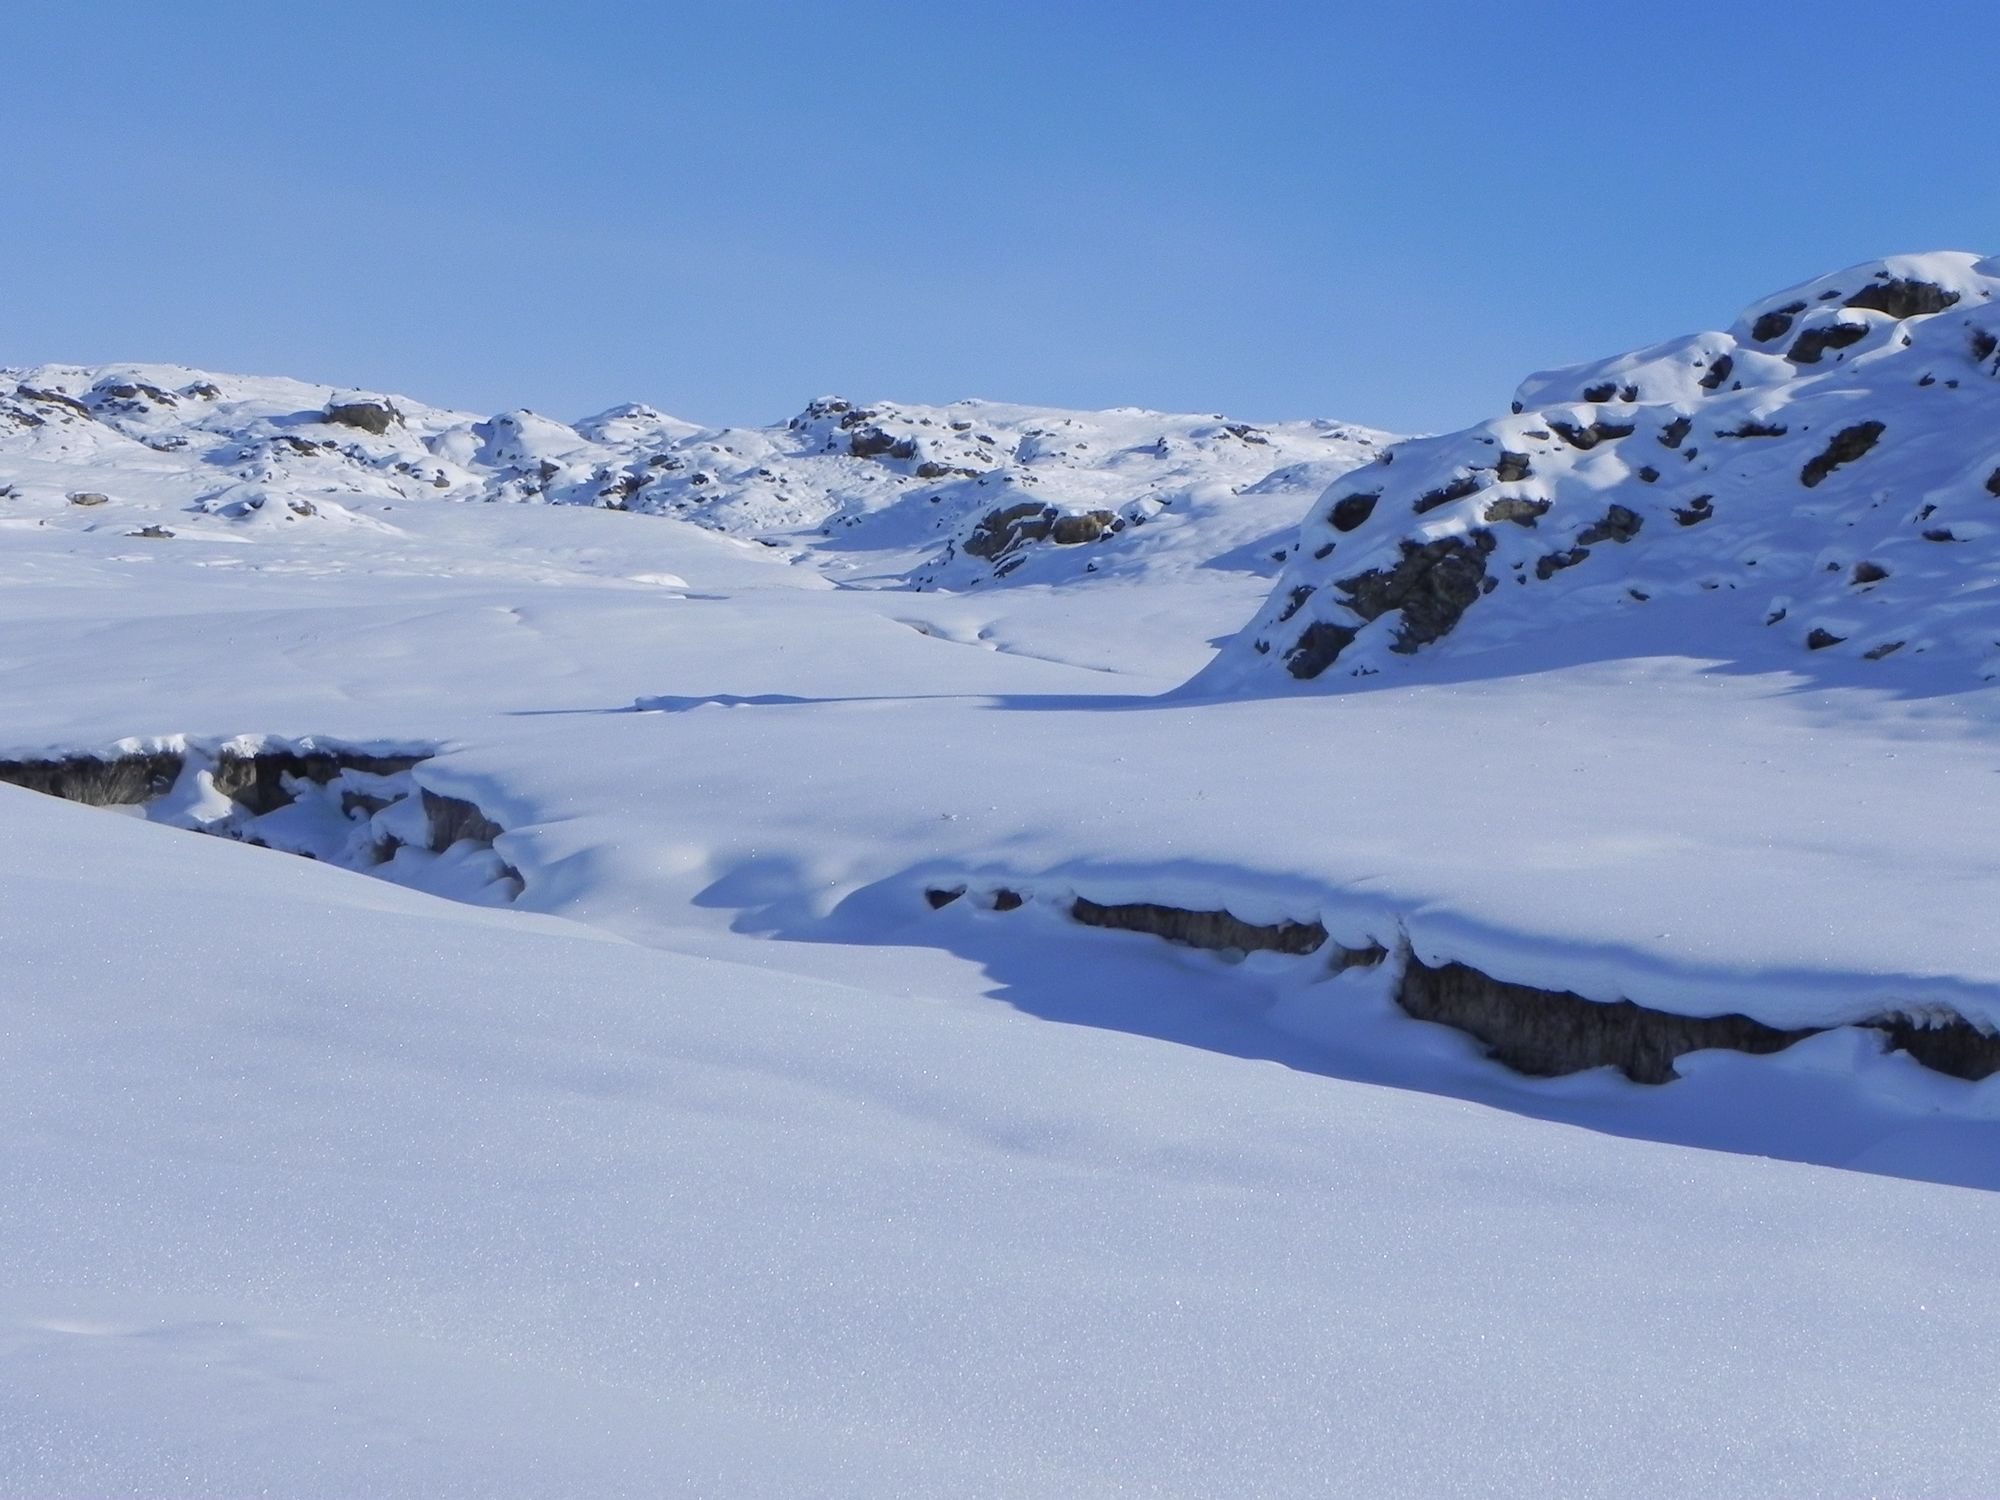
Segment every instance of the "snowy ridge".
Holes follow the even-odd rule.
[[[1875,260],[1756,302],[1728,330],[1697,334],[1599,363],[1533,376],[1521,386],[1511,414],[1451,435],[1407,441],[1329,487],[1310,513],[1269,604],[1201,679],[1204,689],[1330,684],[1408,667],[1411,657],[1455,658],[1614,627],[1630,650],[1705,653],[1775,665],[1844,661],[1882,665],[1884,686],[1920,673],[1960,682],[1991,678],[2000,664],[2000,600],[1991,583],[2000,553],[2000,308],[2000,262],[1958,252]]]
[[[435,499],[580,505],[665,515],[766,544],[867,553],[844,564],[885,582],[963,588],[1003,576],[1045,581],[1192,544],[1254,571],[1273,572],[1303,497],[1376,452],[1388,435],[1320,420],[1258,427],[1216,416],[1179,416],[1128,409],[1091,414],[968,400],[940,407],[823,398],[777,427],[704,429],[634,404],[570,425],[522,409],[482,418],[404,399],[285,380],[218,375],[173,365],[0,370],[0,482],[7,497],[117,506],[166,483],[172,508],[244,528],[326,521],[376,525],[393,503]],[[1023,566],[1045,552],[1061,561]]]

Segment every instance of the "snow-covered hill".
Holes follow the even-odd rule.
[[[1458,660],[1503,648],[1535,662],[1553,641],[1574,645],[1615,632],[1621,651],[1699,654],[1784,667],[1837,661],[1879,665],[1881,685],[1979,681],[2000,670],[2000,432],[2000,260],[1942,252],[1871,262],[1762,299],[1724,331],[1696,334],[1610,360],[1530,377],[1507,415],[1455,434],[1401,443],[1330,486],[1308,516],[1270,603],[1201,680],[1205,690],[1339,684],[1427,660]]]
[[[0,371],[0,481],[15,502],[39,498],[107,505],[101,523],[136,519],[128,506],[153,500],[186,517],[139,516],[134,523],[173,529],[209,516],[240,527],[343,521],[415,500],[538,501],[662,514],[766,544],[854,554],[839,566],[886,581],[963,588],[1006,577],[1031,582],[1142,565],[1154,553],[1200,548],[1202,560],[1231,559],[1252,571],[1273,572],[1303,497],[1377,452],[1388,435],[1330,422],[1252,424],[1128,409],[1090,414],[968,400],[941,407],[820,399],[779,427],[703,429],[642,406],[621,406],[571,426],[521,409],[484,419],[407,400],[280,379],[236,377],[171,366],[50,367]]]
[[[1982,1421],[1998,1350],[1991,1245],[2000,1209],[1999,688],[1981,682],[1991,469],[1974,417],[1992,394],[1987,263],[1930,256],[1867,268],[1759,307],[1735,331],[1530,383],[1513,418],[1375,457],[1372,433],[1141,413],[819,402],[783,428],[710,432],[632,407],[570,426],[520,412],[485,420],[385,395],[160,367],[16,371],[0,389],[0,937],[0,1494],[1325,1495],[1996,1493]],[[1182,693],[1290,563],[1268,621]],[[1307,630],[1331,659],[1316,681],[1287,672]]]

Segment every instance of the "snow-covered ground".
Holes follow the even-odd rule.
[[[638,408],[571,425],[168,368],[17,371],[0,392],[0,759],[171,752],[175,780],[133,818],[0,786],[5,1157],[0,1159],[0,1493],[1974,1494],[2000,1486],[1981,1421],[2000,1355],[1990,1240],[2000,1211],[2000,1085],[1937,1073],[1855,1024],[1895,1013],[2000,1025],[1995,694],[1977,669],[1977,518],[1955,514],[1949,579],[1889,554],[1908,650],[1807,649],[1679,570],[1678,536],[1782,534],[1756,565],[1849,545],[1852,526],[1978,470],[1985,439],[1940,420],[1904,464],[1891,446],[1987,276],[1968,256],[1885,267],[1959,291],[1948,309],[1842,312],[1874,331],[1824,356],[1844,374],[1771,372],[1734,332],[1742,392],[1652,388],[1673,355],[1608,362],[1612,407],[1793,410],[1805,447],[1841,426],[1817,407],[1889,412],[1879,450],[1782,495],[1762,469],[1706,473],[1714,520],[1585,544],[1571,535],[1644,480],[1568,447],[1534,453],[1541,540],[1590,551],[1406,656],[1381,624],[1333,614],[1314,539],[1384,439],[1341,425],[819,401],[789,427],[707,434]],[[1772,1056],[1691,1052],[1664,1087],[1600,1070],[1527,1079],[1392,999],[1402,963],[1463,963],[1514,986],[1820,1032]],[[1069,920],[1074,897],[1324,925],[1312,954],[1203,952]],[[209,773],[259,745],[401,758],[339,775],[274,813],[231,805]],[[1254,644],[1315,621],[1356,627],[1355,656],[1306,681]],[[490,817],[498,837],[427,852],[421,792]],[[1395,449],[1395,485],[1436,487],[1479,432]],[[1393,558],[1410,533],[1388,485],[1359,542]],[[1480,524],[1460,496],[1420,522],[1461,541]],[[1541,377],[1516,424],[1544,421],[1569,377]],[[318,859],[178,831],[204,823]],[[1333,972],[1328,953],[1381,947],[1386,961]]]

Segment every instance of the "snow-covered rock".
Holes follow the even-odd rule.
[[[2000,317],[2000,260],[1939,253],[1870,262],[1759,301],[1726,330],[1697,334],[1606,361],[1533,376],[1521,386],[1510,414],[1457,433],[1402,443],[1331,485],[1308,516],[1269,604],[1199,680],[1204,689],[1339,684],[1426,658],[1451,657],[1618,629],[1627,646],[1783,664],[1851,658],[1905,681],[1913,670],[1965,681],[2000,672],[2000,596],[1991,588],[2000,549]]]
[[[393,396],[283,380],[216,375],[171,365],[0,370],[0,483],[23,459],[56,466],[40,487],[101,493],[116,501],[169,475],[189,511],[260,523],[343,517],[354,502],[443,499],[584,505],[670,516],[735,536],[868,557],[850,562],[881,581],[961,589],[1007,576],[1046,581],[1148,555],[1141,529],[1155,551],[1193,544],[1251,571],[1272,572],[1296,515],[1298,489],[1371,458],[1388,435],[1318,420],[1262,428],[1216,416],[1179,416],[1127,409],[1092,414],[967,400],[941,407],[823,398],[775,427],[704,429],[640,405],[619,406],[572,425],[523,409],[482,418]]]

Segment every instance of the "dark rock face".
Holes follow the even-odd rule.
[[[1535,527],[1540,516],[1549,511],[1550,503],[1547,499],[1510,498],[1497,499],[1488,505],[1483,512],[1483,520],[1489,524],[1509,522],[1525,527]]]
[[[1226,911],[1191,911],[1149,903],[1103,905],[1078,896],[1069,910],[1073,919],[1085,925],[1146,933],[1189,946],[1215,950],[1272,951],[1297,955],[1314,952],[1326,942],[1327,932],[1321,923],[1282,922],[1270,925],[1247,924]]]
[[[1624,543],[1637,535],[1643,524],[1643,518],[1623,505],[1611,504],[1603,518],[1578,533],[1577,542],[1580,547],[1587,547],[1606,542]]]
[[[1715,359],[1698,383],[1702,389],[1712,392],[1721,388],[1729,379],[1734,369],[1734,357],[1725,353]],[[1677,441],[1668,445],[1677,447]]]
[[[1886,428],[1883,422],[1870,420],[1847,427],[1835,435],[1826,448],[1803,466],[1800,477],[1801,483],[1807,487],[1814,487],[1840,466],[1864,456],[1876,445]]]
[[[1439,488],[1425,493],[1413,502],[1412,509],[1414,514],[1423,514],[1474,494],[1481,488],[1481,481],[1475,476],[1466,475],[1455,478]]]
[[[0,761],[0,782],[91,806],[137,806],[169,792],[186,769],[186,757],[177,751],[161,750],[108,757],[81,755]],[[404,773],[430,757],[424,754],[380,755],[348,750],[301,750],[281,748],[250,753],[224,752],[208,766],[213,787],[253,818],[279,810],[296,800],[286,779],[326,785],[348,770],[382,776]],[[463,839],[488,848],[505,831],[470,802],[419,788],[428,826],[428,848],[439,854]],[[364,816],[385,808],[390,800],[363,793],[343,797],[343,811]],[[377,851],[377,863],[393,852],[393,846]]]
[[[347,426],[378,436],[383,435],[392,424],[401,424],[401,417],[394,407],[384,402],[364,401],[330,403],[323,415],[323,420],[330,424]]]
[[[1477,531],[1468,537],[1442,537],[1426,543],[1400,542],[1401,557],[1393,567],[1360,574],[1339,583],[1349,607],[1364,620],[1373,620],[1393,610],[1402,611],[1402,623],[1391,649],[1408,654],[1448,633],[1470,605],[1481,596],[1486,578],[1484,557],[1493,550],[1494,542],[1489,532]]]
[[[1349,495],[1336,502],[1329,511],[1329,523],[1337,532],[1351,532],[1368,520],[1380,498],[1380,492]]]
[[[225,754],[218,760],[211,777],[217,790],[258,816],[289,804],[293,799],[282,783],[286,776],[324,784],[348,769],[387,776],[409,770],[426,756],[377,756],[351,752],[300,752],[286,750],[261,752],[247,756]]]
[[[1519,482],[1532,476],[1530,455],[1511,451],[1503,451],[1494,472],[1495,481],[1501,484]]]
[[[1906,1052],[1920,1064],[1935,1071],[1971,1081],[1981,1080],[2000,1072],[2000,1035],[1981,1030],[1958,1016],[1935,1021],[1898,1015],[1867,1023],[1883,1032],[1888,1048]]]
[[[1359,632],[1350,628],[1315,620],[1303,630],[1294,646],[1285,656],[1286,667],[1292,676],[1301,680],[1309,680],[1322,674],[1354,640]]]
[[[460,840],[490,846],[505,830],[486,816],[473,804],[465,800],[441,795],[428,789],[421,789],[421,800],[429,822],[429,849],[435,853],[442,853]]]
[[[915,441],[909,438],[898,439],[878,426],[859,426],[851,432],[849,439],[849,453],[855,458],[874,458],[889,457],[899,459],[908,459],[916,457],[917,449]]]
[[[1675,519],[1681,527],[1691,526],[1710,519],[1714,514],[1712,502],[1713,497],[1709,495],[1696,496],[1686,507],[1676,507],[1674,511]]]
[[[1937,313],[1955,305],[1960,299],[1958,294],[1931,283],[1907,278],[1894,278],[1872,282],[1848,298],[1843,305],[1850,308],[1877,311],[1897,319]]]
[[[1055,520],[1049,532],[1049,539],[1059,545],[1076,545],[1096,541],[1109,532],[1116,517],[1112,511],[1100,510],[1081,515],[1062,516]]]
[[[1784,336],[1790,329],[1796,316],[1807,309],[1804,301],[1795,301],[1760,316],[1751,329],[1751,337],[1757,342],[1771,342]]]
[[[1554,434],[1570,446],[1581,451],[1588,451],[1603,442],[1614,441],[1630,435],[1636,429],[1629,423],[1616,423],[1600,419],[1586,426],[1551,418],[1547,424]]]
[[[1777,1028],[1738,1013],[1696,1017],[1644,1007],[1626,1000],[1606,1001],[1499,980],[1459,961],[1426,964],[1403,946],[1392,998],[1411,1017],[1453,1027],[1483,1042],[1491,1058],[1529,1076],[1558,1076],[1600,1067],[1616,1067],[1635,1082],[1658,1085],[1678,1078],[1674,1063],[1688,1052],[1718,1048],[1756,1055],[1776,1053],[1828,1028]],[[1221,952],[1268,951],[1300,956],[1327,950],[1329,974],[1382,965],[1392,954],[1380,942],[1354,948],[1328,943],[1328,932],[1320,921],[1248,924],[1226,910],[1192,910],[1152,903],[1101,904],[1079,895],[1068,909],[1072,919],[1084,925],[1150,934],[1183,945]],[[1950,1013],[1919,1015],[1891,1013],[1857,1024],[1881,1034],[1886,1050],[1900,1050],[1933,1071],[1976,1082],[2000,1072],[2000,1035]],[[966,886],[927,888],[925,898],[934,910],[960,899]],[[1005,912],[1023,904],[1021,894],[1004,888],[993,893],[992,908]]]
[[[1801,333],[1786,356],[1795,365],[1808,365],[1818,363],[1827,350],[1838,350],[1849,346],[1866,336],[1868,329],[1867,324],[1835,323],[1826,327],[1809,329]]]
[[[168,791],[181,774],[183,757],[168,750],[106,758],[78,755],[36,760],[11,760],[0,762],[0,782],[91,806],[129,806],[141,804]]]
[[[1773,1053],[1815,1034],[1812,1030],[1781,1031],[1740,1015],[1698,1018],[1651,1010],[1626,1001],[1603,1004],[1571,993],[1540,990],[1495,980],[1464,964],[1449,962],[1434,968],[1410,955],[1396,999],[1415,1018],[1448,1024],[1481,1040],[1495,1059],[1527,1075],[1554,1076],[1602,1066],[1616,1066],[1635,1082],[1659,1084],[1678,1077],[1672,1063],[1686,1052],[1717,1047],[1750,1053]]]
[[[974,557],[992,561],[1024,540],[1039,540],[1047,536],[1053,519],[1048,508],[1038,501],[1030,501],[994,510],[983,517],[963,544],[963,552]]]

